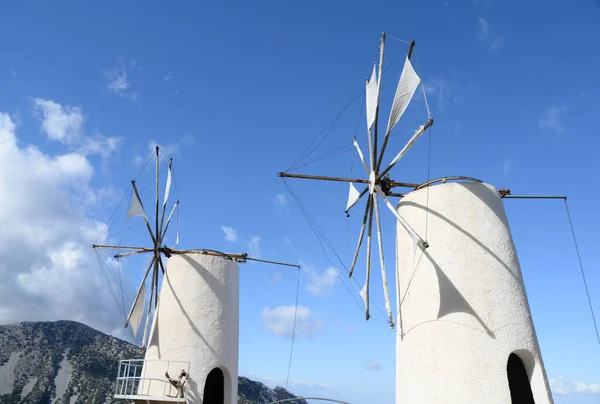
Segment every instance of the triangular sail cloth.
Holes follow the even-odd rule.
[[[163,204],[163,210],[165,209],[169,195],[171,184],[172,177],[171,170],[171,166],[169,165],[167,177],[165,192]]]
[[[352,205],[353,205],[358,198],[360,194],[359,192],[353,184],[354,183],[349,183],[349,192],[347,204],[347,209]]]
[[[129,211],[127,217],[128,218],[135,216],[141,216],[146,218],[147,217],[144,209],[143,206],[136,193],[134,191],[132,199],[132,203]]]
[[[143,315],[144,311],[146,290],[145,283],[142,286],[141,291],[133,309],[129,319],[129,323],[131,326],[133,337],[136,338]]]
[[[379,88],[376,73],[376,65],[374,64],[371,77],[368,82],[366,88],[366,108],[368,128],[370,130],[374,123],[375,122],[377,105],[378,101],[378,92]]]
[[[390,115],[386,132],[386,136],[388,136],[392,129],[398,122],[408,106],[418,85],[420,84],[421,80],[414,70],[410,61],[407,56],[405,63],[396,91]]]

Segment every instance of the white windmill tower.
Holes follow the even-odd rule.
[[[364,300],[367,320],[369,319],[372,221],[375,213],[382,279],[387,314],[390,325],[395,326],[388,290],[383,249],[379,207],[379,197],[394,215],[396,224],[396,323],[396,403],[487,403],[492,404],[519,403],[551,403],[552,399],[528,303],[515,248],[499,191],[491,185],[466,177],[448,177],[420,185],[393,181],[388,177],[391,170],[418,139],[433,123],[425,97],[425,89],[411,62],[414,40],[410,45],[396,90],[382,145],[378,150],[379,97],[382,79],[385,33],[380,44],[378,75],[376,63],[366,86],[366,107],[369,150],[368,164],[355,139],[354,144],[369,179],[356,179],[284,173],[278,173],[282,178],[299,178],[349,182],[350,189],[346,213],[366,195],[366,204],[357,247],[349,272],[352,277],[366,228],[367,234],[366,282],[360,293]],[[385,169],[381,165],[391,131],[408,107],[418,86],[422,86],[428,117]],[[391,193],[393,187],[405,187],[415,189],[405,194]],[[403,197],[395,208],[388,199],[391,195]],[[352,183],[366,184],[360,193]]]
[[[142,343],[145,353],[145,358],[120,361],[115,397],[131,402],[148,403],[185,402],[191,404],[233,404],[237,401],[239,332],[239,269],[237,264],[249,260],[288,266],[299,267],[295,265],[249,257],[245,254],[234,254],[205,249],[179,250],[174,249],[180,241],[178,233],[173,249],[164,245],[165,236],[180,201],[174,204],[165,223],[165,217],[172,179],[172,160],[169,160],[167,179],[162,208],[159,204],[159,148],[156,146],[156,188],[155,227],[153,231],[139,195],[135,179],[132,183],[132,199],[127,217],[142,216],[152,241],[152,247],[136,247],[116,245],[92,245],[97,249],[117,249],[116,259],[146,253],[153,256],[144,274],[126,321],[135,339],[145,315]],[[167,265],[163,264],[163,254],[168,260]],[[149,278],[150,292],[145,288]]]

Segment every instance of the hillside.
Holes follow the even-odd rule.
[[[141,348],[100,332],[82,324],[70,321],[58,321],[56,322],[29,322],[0,326],[0,404],[14,404],[18,403],[37,404],[55,403],[60,404],[98,404],[124,402],[112,398],[119,359],[142,358]],[[238,404],[266,404],[279,399],[294,398],[292,394],[280,387],[273,389],[244,377],[239,377]],[[296,400],[291,404],[306,404],[306,400]]]

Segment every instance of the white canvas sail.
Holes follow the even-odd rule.
[[[347,209],[354,204],[359,197],[360,193],[359,192],[352,183],[349,183],[349,192],[347,204]]]
[[[396,91],[390,115],[386,132],[386,136],[388,136],[392,129],[398,122],[408,106],[418,85],[420,84],[421,80],[414,70],[410,61],[407,56],[405,63]]]
[[[134,192],[132,197],[132,201],[130,209],[128,213],[127,218],[133,217],[136,216],[141,216],[147,218],[146,213],[140,200],[137,194],[137,193]]]
[[[146,290],[145,283],[143,283],[139,296],[135,303],[130,315],[128,322],[130,324],[134,338],[136,338],[143,315],[144,311]]]
[[[378,94],[379,88],[377,80],[376,71],[376,66],[374,63],[371,77],[367,83],[366,90],[366,109],[367,117],[368,129],[371,129],[375,121],[378,99]]]
[[[164,198],[163,205],[163,210],[165,209],[169,195],[171,184],[172,177],[171,170],[171,165],[169,165],[168,170],[166,185]]]

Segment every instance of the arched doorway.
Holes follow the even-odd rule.
[[[224,375],[221,369],[215,367],[208,375],[206,381],[204,389],[203,400],[203,404],[224,404]]]
[[[524,364],[519,356],[513,353],[511,353],[508,359],[507,368],[507,372],[512,404],[535,404],[528,375]]]

